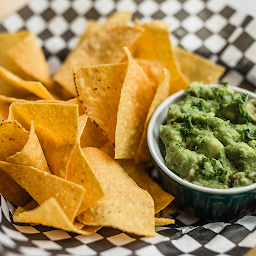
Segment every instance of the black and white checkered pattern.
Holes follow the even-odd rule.
[[[105,0],[32,0],[29,4],[17,12],[6,17],[0,24],[0,31],[14,32],[23,29],[29,29],[38,36],[38,43],[42,46],[52,73],[55,73],[70,50],[76,45],[79,36],[86,26],[88,19],[93,19],[103,22],[113,11],[130,11],[134,13],[133,18],[140,18],[143,23],[154,19],[160,19],[169,24],[172,42],[177,45],[206,57],[213,61],[225,66],[227,70],[221,80],[228,81],[231,85],[243,87],[252,91],[256,91],[256,21],[249,16],[244,15],[216,0]],[[256,214],[236,219],[226,223],[222,222],[209,223],[183,213],[176,213],[172,215],[176,220],[176,224],[161,228],[157,228],[157,236],[153,238],[143,238],[133,235],[124,233],[118,230],[104,227],[95,234],[87,236],[74,234],[48,227],[37,225],[17,225],[12,222],[13,207],[0,194],[0,255],[6,256],[59,255],[83,255],[124,256],[128,255],[149,256],[175,255],[184,256],[199,256],[203,255],[212,256],[240,256],[256,245]]]
[[[9,203],[0,195],[1,202],[0,215],[0,255],[7,256],[18,256],[16,255],[32,256],[36,255],[40,256],[57,255],[55,256],[86,255],[121,256],[131,255],[146,256],[180,255],[181,256],[205,255],[210,256],[241,256],[256,244],[256,216],[252,215],[248,216],[228,222],[222,222],[208,223],[183,213],[175,214],[176,221],[176,225],[156,228],[157,237],[145,238],[130,234],[123,233],[122,231],[110,228],[104,228],[94,234],[86,236],[67,232],[49,227],[45,227],[40,225],[14,224],[11,220],[12,205]]]

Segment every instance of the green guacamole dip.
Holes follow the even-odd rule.
[[[185,180],[198,185],[213,188],[223,189],[244,186],[256,183],[256,100],[252,99],[248,101],[248,95],[235,93],[224,83],[217,86],[206,86],[202,83],[198,82],[192,82],[185,91],[185,99],[180,103],[170,105],[167,117],[167,123],[159,126],[160,136],[160,148],[165,160],[167,167]]]

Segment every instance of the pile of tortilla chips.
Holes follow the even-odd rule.
[[[132,13],[114,13],[103,25],[91,20],[75,49],[68,55],[65,61],[52,79],[42,50],[36,43],[36,37],[29,31],[0,34],[0,192],[12,203],[18,207],[13,216],[14,221],[42,224],[81,234],[90,234],[104,227],[111,227],[142,236],[155,236],[155,225],[165,225],[174,223],[172,219],[164,218],[155,218],[155,215],[168,206],[174,198],[163,190],[149,176],[147,171],[150,161],[146,138],[147,127],[151,116],[159,104],[171,94],[187,87],[188,83],[195,79],[208,83],[214,83],[224,72],[223,68],[201,57],[178,48],[173,48],[170,41],[168,25],[156,20],[143,24],[136,20],[134,26],[128,26]]]

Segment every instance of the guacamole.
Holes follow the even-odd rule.
[[[167,167],[185,180],[195,184],[207,187],[222,189],[245,186],[256,183],[256,99],[248,100],[248,95],[235,93],[224,83],[217,86],[206,86],[202,83],[198,82],[192,82],[185,91],[185,99],[179,103],[170,105],[167,116],[166,124],[160,125],[159,129],[160,135],[160,148],[165,160]]]

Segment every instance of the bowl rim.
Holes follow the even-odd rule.
[[[206,193],[215,194],[224,194],[229,195],[248,192],[252,190],[256,190],[256,183],[247,186],[234,188],[224,189],[209,188],[194,184],[181,178],[166,166],[164,160],[160,158],[158,154],[154,145],[154,136],[157,135],[159,139],[159,133],[154,135],[154,131],[156,121],[159,116],[163,111],[168,110],[170,104],[179,98],[183,98],[184,89],[173,94],[163,101],[157,108],[153,114],[150,120],[147,131],[147,141],[150,154],[153,159],[158,166],[163,171],[176,182],[184,186],[194,190]],[[252,92],[245,89],[229,85],[227,86],[235,92],[240,94],[245,93],[249,95],[249,99],[253,98],[256,99],[256,94]],[[215,86],[219,84],[210,84],[209,86]],[[156,143],[156,144],[158,148],[158,143]]]

